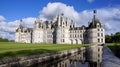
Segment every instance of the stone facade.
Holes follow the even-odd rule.
[[[27,28],[25,28],[21,25],[20,24],[17,30],[16,28],[15,38],[15,42],[30,43],[47,43],[64,44],[87,44],[85,43],[90,44],[101,44],[105,43],[105,35],[104,30],[105,32],[104,28],[96,16],[96,11],[94,11],[94,16],[92,20],[92,22],[89,22],[88,27],[85,27],[84,25],[80,27],[77,27],[74,21],[70,19],[69,19],[62,14],[56,15],[56,17],[52,20],[54,21],[48,20],[43,22],[39,19],[41,18],[36,18],[35,25],[34,23],[34,27],[33,29]]]

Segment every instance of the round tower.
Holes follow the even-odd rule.
[[[94,15],[93,16],[92,22],[89,23],[87,33],[88,38],[87,42],[93,44],[104,44],[105,42],[105,36],[104,29],[101,23],[97,17],[96,18],[97,11],[95,9],[93,12]]]

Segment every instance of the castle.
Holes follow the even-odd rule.
[[[48,20],[43,22],[39,19],[41,18],[36,18],[36,20],[34,24],[34,28],[26,28],[24,27],[20,24],[18,28],[16,29],[15,36],[15,42],[30,43],[46,43],[63,44],[104,44],[105,42],[105,32],[104,28],[99,20],[96,16],[96,10],[94,10],[94,12],[92,13],[94,13],[92,21],[88,23],[88,27],[85,27],[84,25],[80,27],[77,27],[74,21],[69,19],[62,14],[56,15],[56,16],[53,20],[53,21]]]

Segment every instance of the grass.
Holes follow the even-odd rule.
[[[27,56],[32,55],[43,54],[43,53],[58,52],[59,51],[73,49],[78,48],[86,46],[90,46],[90,44],[78,45],[63,44],[35,44],[21,43],[7,42],[0,42],[0,59],[8,58],[15,57]]]

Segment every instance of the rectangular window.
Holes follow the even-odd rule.
[[[103,42],[103,39],[101,39],[101,42]]]
[[[103,29],[100,30],[103,31]]]
[[[64,43],[64,38],[63,41]]]
[[[103,33],[101,33],[101,36],[103,36]]]
[[[100,36],[99,32],[98,34],[98,38]]]
[[[99,32],[99,29],[98,30]]]
[[[100,39],[98,39],[98,44],[100,41]]]

